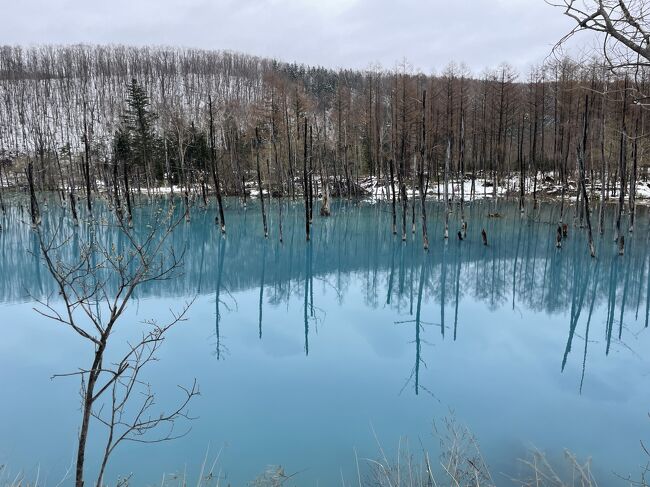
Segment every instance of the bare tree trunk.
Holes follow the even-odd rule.
[[[73,191],[71,190],[70,195],[69,193],[71,208],[72,215],[73,217],[73,221],[74,225],[78,225],[78,215],[76,209],[76,197]]]
[[[207,198],[207,194],[205,180],[205,175],[203,171],[201,171],[200,176],[199,174],[201,188],[202,204],[203,208],[207,208],[208,202]]]
[[[397,235],[396,218],[396,196],[394,174],[394,162],[392,157],[389,162],[390,174],[391,195],[392,207],[392,231],[393,235]]]
[[[210,94],[208,98],[209,104],[209,125],[210,147],[211,170],[215,187],[216,197],[218,206],[219,216],[218,218],[222,235],[226,233],[225,225],[225,221],[219,177],[219,173],[215,156],[214,122],[213,120],[212,101]]]
[[[57,166],[58,169],[60,185],[59,192],[62,204],[65,205],[66,196],[65,193],[65,181],[59,157],[58,151],[55,150],[54,153]],[[3,206],[2,204],[4,214],[4,203]],[[0,175],[1,177],[1,172]]]
[[[425,167],[426,139],[426,114],[425,110],[426,104],[426,90],[424,90],[422,97],[422,131],[420,151],[419,185],[419,189],[421,202],[422,232],[424,250],[429,250],[429,243],[427,227],[426,200],[426,195],[428,187],[428,173],[427,176],[427,182],[425,186],[424,165]]]
[[[264,237],[268,239],[268,231],[266,214],[265,207],[265,203],[261,178],[259,155],[261,140],[260,141],[258,126],[255,129],[255,138],[256,163],[258,186],[260,199],[264,233]]]
[[[585,181],[585,168],[584,161],[585,157],[588,133],[588,109],[589,97],[585,96],[585,106],[583,120],[583,137],[581,146],[579,147],[577,156],[579,167],[579,172],[580,186],[582,193],[588,232],[588,242],[590,254],[592,258],[596,256],[593,240],[593,236],[591,222],[589,201]]]
[[[171,170],[169,160],[167,138],[163,130],[164,149],[165,153],[165,161],[166,179],[168,183],[170,191],[170,199],[173,200],[174,195],[174,191]]]
[[[449,169],[451,154],[451,139],[448,137],[448,141],[446,153],[444,171],[444,198],[445,212],[444,233],[443,235],[444,239],[448,239],[449,235],[449,220],[450,208],[448,195],[449,173]]]
[[[88,375],[88,381],[84,393],[84,397],[82,413],[82,422],[80,426],[76,465],[75,483],[76,487],[84,487],[84,470],[86,446],[92,410],[93,400],[95,396],[95,386],[100,372],[102,368],[103,356],[106,344],[105,336],[102,338],[97,346],[92,366]]]
[[[288,169],[290,180],[290,187],[288,188],[291,192],[291,198],[295,200],[295,179],[293,158],[291,140],[290,124],[289,123],[287,102],[285,97],[284,103],[285,113],[285,119],[287,138],[288,162]],[[296,145],[295,152],[298,152],[298,148]]]
[[[132,224],[132,209],[130,192],[129,183],[128,164],[126,160],[122,162],[123,164],[123,177],[125,189],[125,197],[127,205],[127,215],[128,225],[131,226]]]
[[[0,209],[3,215],[6,214],[6,208],[4,203],[2,186],[2,165],[0,162]],[[63,200],[65,200],[65,197],[63,197]]]
[[[284,192],[284,186],[282,180],[282,171],[279,167],[278,160],[278,154],[276,141],[275,136],[275,127],[273,123],[272,128],[272,134],[273,152],[275,165],[278,172],[280,181],[279,190],[277,198],[278,204],[278,214],[279,240],[281,244],[283,241],[282,214],[282,204],[283,206],[282,196]],[[270,173],[269,175],[269,185],[271,184]],[[271,198],[271,191],[270,196]]]
[[[465,193],[464,188],[465,166],[465,128],[464,115],[462,112],[461,115],[460,146],[459,164],[460,166],[460,175],[461,179],[460,184],[460,201],[461,223],[461,229],[465,229],[465,214],[464,203]]]
[[[638,141],[640,129],[639,128],[639,119],[637,115],[635,132],[635,136],[633,144],[633,163],[630,176],[629,195],[629,200],[630,222],[629,231],[631,234],[634,230],[635,218],[636,204],[635,206],[636,186],[636,180],[638,160]]]
[[[399,187],[400,199],[402,203],[402,241],[406,241],[407,237],[406,229],[406,225],[408,209],[407,203],[408,203],[406,191],[406,186],[404,170],[404,155],[402,150],[402,153],[400,159],[398,175],[398,181]]]
[[[625,198],[626,174],[627,170],[626,166],[627,162],[627,141],[626,118],[627,92],[627,77],[625,83],[625,90],[623,100],[623,107],[622,128],[620,138],[619,169],[620,179],[620,186],[616,224],[616,233],[620,251],[625,242],[622,236],[621,222]]]
[[[113,164],[112,178],[114,198],[116,214],[121,221],[122,217],[122,210],[120,198],[119,193],[119,182],[118,163],[116,159]]]
[[[83,106],[83,132],[84,154],[84,173],[86,185],[86,189],[87,207],[88,211],[92,216],[91,188],[90,173],[90,164],[91,154],[86,115],[86,104],[84,101]]]
[[[327,217],[331,215],[330,203],[329,184],[329,177],[326,173],[324,176],[322,157],[320,157],[320,166],[321,182],[323,194],[323,199],[320,210],[320,216]]]
[[[413,162],[411,182],[412,186],[413,194],[411,208],[411,224],[412,234],[414,235],[416,231],[416,201],[415,192],[417,176],[418,173],[417,168],[417,156],[415,153],[413,156]]]
[[[520,196],[519,200],[520,214],[523,216],[525,212],[525,170],[525,166],[523,146],[524,136],[524,120],[522,115],[522,120],[520,132],[518,154],[519,152],[520,178],[520,184],[519,182],[520,190]]]
[[[604,86],[604,91],[602,97],[601,120],[601,139],[600,143],[601,161],[601,173],[600,177],[601,181],[601,189],[599,211],[599,221],[598,228],[601,235],[604,233],[604,207],[606,195],[606,190],[608,183],[606,173],[605,138],[606,140],[606,104],[607,84],[607,80],[604,76],[603,80]]]
[[[310,124],[309,129],[309,168],[308,181],[309,203],[309,222],[311,226],[313,219],[313,157],[313,144],[312,131],[312,127]]]
[[[307,139],[307,119],[305,116],[304,121],[304,132],[303,136],[304,142],[303,174],[303,192],[305,208],[305,222],[306,240],[309,241],[310,239],[310,231],[309,208],[308,180],[307,163],[308,152]]]
[[[35,227],[40,224],[41,220],[35,189],[34,183],[33,168],[33,164],[30,158],[28,163],[27,170],[27,176],[29,188],[30,196],[30,213],[32,226]]]

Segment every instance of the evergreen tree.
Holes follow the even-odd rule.
[[[131,154],[131,142],[129,134],[127,130],[123,126],[115,132],[113,139],[113,150],[116,163],[121,164],[130,162]]]
[[[128,133],[134,162],[146,169],[148,178],[155,173],[152,169],[152,160],[154,141],[155,136],[153,126],[157,116],[150,109],[150,100],[144,88],[133,78],[127,88],[127,107],[123,118],[124,128]]]

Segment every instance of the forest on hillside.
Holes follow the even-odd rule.
[[[4,46],[0,50],[0,168],[3,186],[24,185],[27,166],[33,165],[34,183],[38,189],[59,190],[64,200],[70,190],[115,190],[129,184],[138,191],[173,185],[204,193],[220,189],[224,194],[245,196],[247,181],[258,181],[275,196],[302,194],[306,173],[328,183],[328,194],[358,196],[360,177],[373,176],[388,189],[425,186],[433,181],[483,178],[494,190],[504,176],[517,174],[526,193],[536,193],[538,180],[550,173],[566,189],[579,173],[575,150],[582,142],[585,113],[589,127],[584,150],[586,175],[591,184],[605,182],[607,194],[647,176],[646,140],[641,137],[649,129],[643,102],[648,73],[641,68],[631,77],[613,74],[598,58],[589,63],[554,58],[524,74],[505,64],[476,76],[461,65],[452,64],[435,76],[416,72],[405,62],[392,70],[340,71],[274,61],[237,53],[186,49],[80,45],[63,47],[45,46],[30,48]]]

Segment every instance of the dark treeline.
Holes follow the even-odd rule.
[[[215,192],[246,197],[247,187],[277,195],[322,194],[326,214],[330,195],[358,196],[360,177],[379,177],[378,184],[406,207],[407,187],[429,190],[445,181],[472,180],[470,194],[452,184],[449,197],[462,199],[473,196],[476,180],[483,180],[482,192],[492,192],[508,178],[521,194],[537,195],[538,185],[551,175],[562,192],[575,188],[580,172],[575,152],[584,144],[585,181],[592,193],[604,198],[621,195],[633,206],[636,179],[646,176],[645,137],[649,125],[637,92],[646,83],[646,72],[637,73],[634,81],[612,74],[597,60],[587,63],[566,59],[552,61],[519,75],[506,64],[475,76],[462,66],[450,65],[438,76],[413,72],[405,63],[392,70],[340,71],[283,63],[230,52],[113,46],[1,47],[0,53],[0,176],[5,185],[25,184],[24,174],[32,172],[36,189],[59,190],[63,200],[75,192],[86,199],[102,188],[112,197],[119,210],[130,214],[130,193],[173,184],[203,199]],[[583,138],[584,114],[589,130]]]

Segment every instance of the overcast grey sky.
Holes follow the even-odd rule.
[[[571,28],[571,21],[558,10],[540,0],[204,0],[0,0],[4,19],[0,40],[3,44],[78,43],[115,43],[139,45],[163,45],[234,50],[267,57],[335,68],[366,68],[376,62],[389,69],[405,57],[415,68],[427,73],[441,70],[451,61],[464,62],[476,73],[505,61],[521,70],[544,59],[555,42]]]

